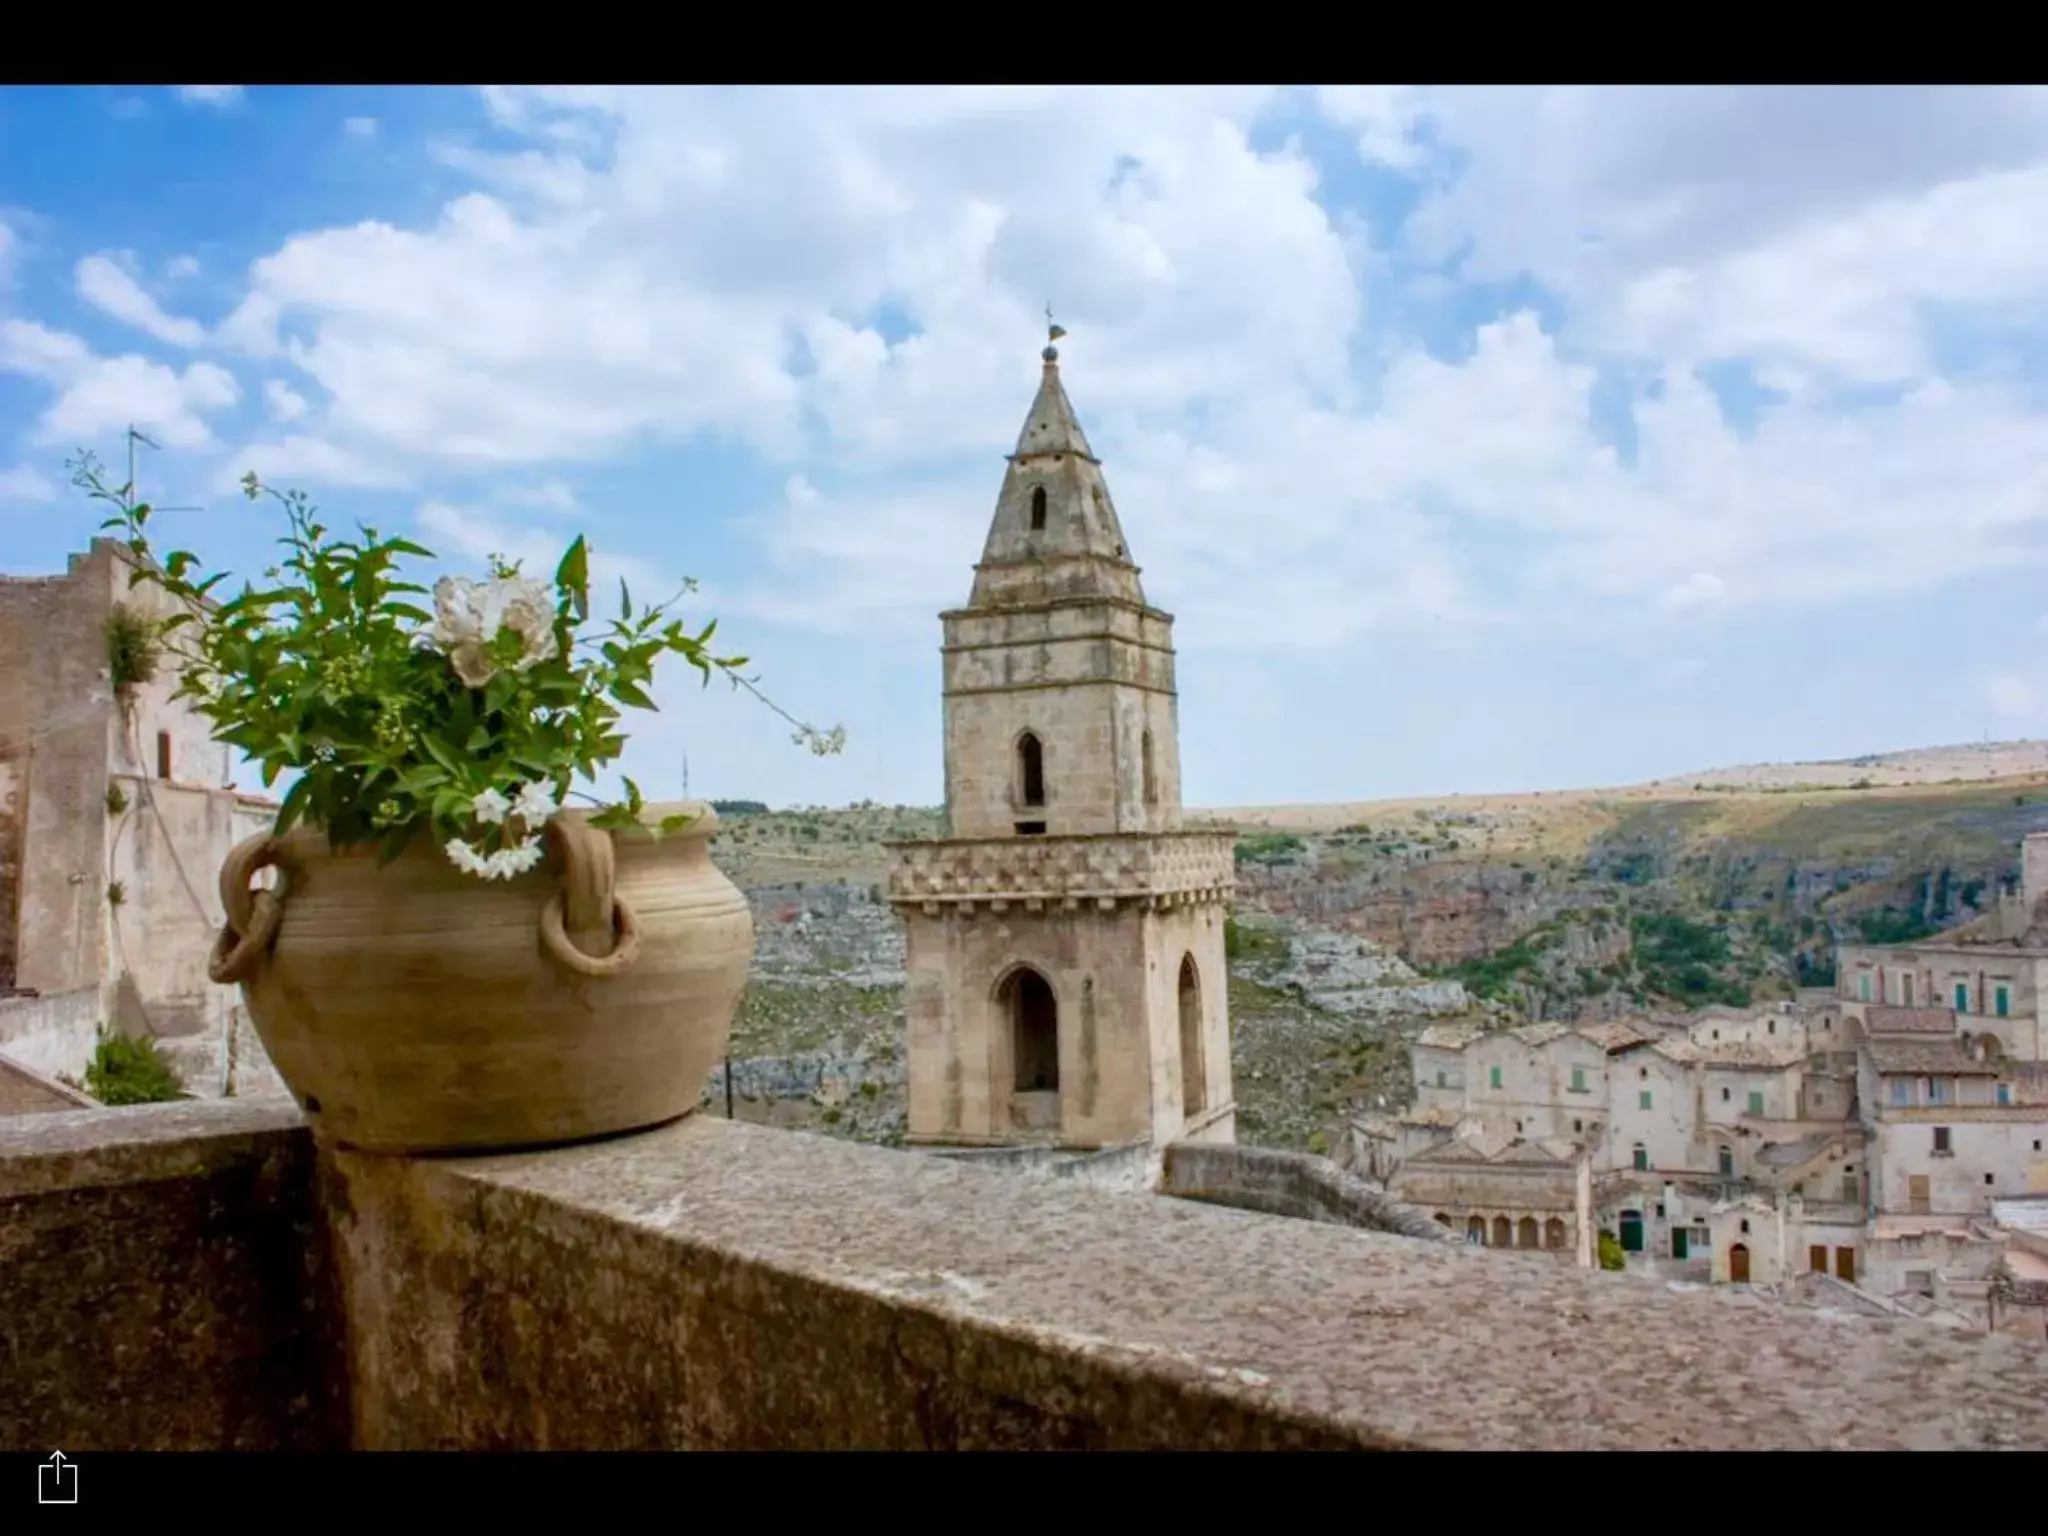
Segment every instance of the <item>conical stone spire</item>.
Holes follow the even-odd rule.
[[[1103,474],[1061,380],[1057,348],[1048,344],[1042,352],[1042,377],[1009,463],[969,604],[976,608],[1104,598],[1141,605],[1145,600]]]

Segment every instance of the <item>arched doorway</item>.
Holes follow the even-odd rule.
[[[1468,1219],[1466,1234],[1467,1242],[1470,1245],[1483,1245],[1485,1232],[1485,1225],[1482,1217],[1475,1215]]]
[[[1745,1284],[1750,1281],[1750,1254],[1747,1245],[1737,1242],[1730,1248],[1730,1279],[1732,1283]]]
[[[1183,1105],[1185,1115],[1192,1117],[1206,1109],[1206,1073],[1199,974],[1192,953],[1184,954],[1178,982],[1178,1007]]]
[[[1567,1245],[1567,1227],[1562,1219],[1553,1217],[1546,1222],[1545,1239],[1545,1248],[1552,1250],[1563,1250]]]
[[[1641,1211],[1625,1210],[1619,1216],[1619,1235],[1621,1248],[1625,1252],[1643,1252],[1643,1219]]]
[[[1018,740],[1016,749],[1018,769],[1018,793],[1021,806],[1029,808],[1043,807],[1045,803],[1043,756],[1042,745],[1034,733],[1027,731]]]
[[[1004,982],[1000,997],[1010,1024],[1014,1067],[1014,1088],[1017,1093],[1056,1093],[1059,1089],[1059,1054],[1057,1004],[1049,983],[1036,971],[1025,966],[1012,973]]]
[[[1534,1217],[1523,1217],[1518,1224],[1518,1246],[1525,1249],[1536,1249],[1539,1245],[1539,1224]]]
[[[1504,1216],[1498,1216],[1493,1219],[1492,1228],[1492,1246],[1498,1248],[1508,1248],[1513,1246],[1513,1234],[1510,1219]]]

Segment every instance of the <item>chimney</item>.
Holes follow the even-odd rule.
[[[2048,895],[2048,831],[2028,833],[2024,839],[2022,849],[2021,893],[2023,910],[2030,923],[2043,897]]]

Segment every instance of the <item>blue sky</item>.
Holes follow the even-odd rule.
[[[850,735],[843,758],[814,760],[759,706],[677,675],[636,730],[626,769],[657,791],[743,796],[784,804],[939,799],[938,610],[962,601],[1036,373],[1048,299],[1064,327],[1064,377],[1108,473],[1151,600],[1176,614],[1188,800],[1229,805],[1624,782],[1725,763],[1826,756],[2048,730],[2041,574],[2048,540],[2048,94],[2038,89],[250,89],[0,90],[0,572],[57,572],[94,526],[63,465],[82,446],[117,464],[131,421],[158,441],[141,474],[172,535],[218,567],[259,570],[276,527],[232,489],[245,470],[311,493],[331,515],[410,530],[461,570],[495,550],[549,562],[578,530],[639,595],[698,579],[686,613],[717,618],[786,708]]]

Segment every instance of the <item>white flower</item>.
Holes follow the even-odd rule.
[[[484,860],[486,878],[508,880],[534,867],[544,855],[539,837],[531,837],[518,844],[497,851]]]
[[[514,669],[522,671],[557,654],[554,609],[547,586],[527,578],[506,576],[483,586],[465,578],[442,577],[434,588],[436,617],[426,641],[447,654],[459,678],[469,688],[483,687],[497,671],[487,652],[502,630],[509,629],[519,636],[523,648]]]
[[[488,590],[465,578],[443,577],[435,584],[434,597],[436,615],[431,634],[432,643],[444,651],[451,651],[460,644],[487,642],[495,632],[496,624],[488,622]]]
[[[494,788],[489,788],[473,798],[471,805],[472,812],[478,821],[486,825],[502,824],[513,805]]]
[[[534,781],[523,786],[517,791],[510,809],[528,829],[536,828],[546,823],[559,809],[559,803],[550,785],[543,781]]]
[[[445,846],[446,855],[456,867],[466,873],[489,877],[487,861],[474,847],[460,839],[451,839]]]
[[[495,584],[494,595],[500,604],[500,629],[510,629],[521,637],[523,650],[514,670],[524,671],[538,662],[552,659],[557,651],[554,629],[555,611],[548,589],[538,582],[521,578],[507,578]]]

